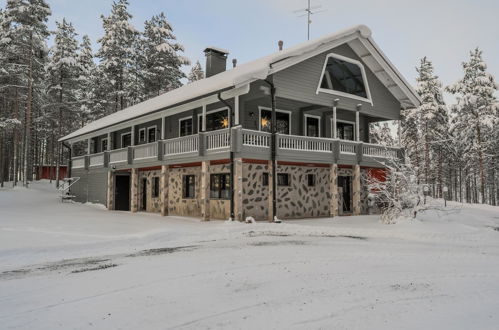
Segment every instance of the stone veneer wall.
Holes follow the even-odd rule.
[[[144,211],[150,212],[154,212],[158,213],[161,212],[160,200],[161,193],[155,198],[153,198],[153,178],[156,177],[161,178],[161,170],[154,170],[152,171],[139,171],[139,190],[138,195],[139,205],[139,210]],[[147,190],[146,194],[147,194],[146,200],[147,200],[146,210],[141,209],[143,204],[142,200],[143,196],[143,180],[145,177],[147,180]]]
[[[226,199],[213,199],[212,200],[210,196],[209,206],[210,204],[210,219],[220,219],[227,220],[230,215],[230,200]],[[216,165],[210,165],[209,172],[211,176],[211,174],[230,173],[230,164],[218,164]]]
[[[278,165],[276,173],[288,173],[290,176],[290,185],[287,187],[277,186],[278,197],[277,202],[277,216],[284,219],[288,218],[323,217],[329,216],[329,202],[330,198],[329,183],[329,167],[325,168],[321,167],[312,167],[288,165]],[[309,188],[307,180],[307,174],[315,174],[315,186]]]
[[[267,185],[263,186],[263,174],[269,172],[268,165],[263,164],[243,163],[242,194],[243,219],[250,216],[258,220],[264,220],[268,219],[268,208],[269,188]]]
[[[199,198],[200,196],[200,179],[201,169],[198,165],[197,167],[170,168],[169,179],[169,190],[168,207],[170,216],[171,215],[201,217],[201,207]],[[184,199],[182,193],[182,179],[183,175],[192,175],[196,175],[195,180],[195,198],[191,199]]]

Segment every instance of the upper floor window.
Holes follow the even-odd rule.
[[[291,134],[291,113],[288,111],[280,110],[276,110],[276,132],[282,134]],[[267,132],[271,132],[272,113],[271,109],[264,108],[260,108],[260,121],[259,126],[261,131]]]
[[[108,148],[108,140],[107,138],[103,138],[101,141],[101,151],[103,152],[107,150]]]
[[[131,137],[132,137],[131,133],[125,133],[121,135],[121,147],[124,148],[132,145],[132,141]]]
[[[193,121],[192,117],[185,117],[187,118],[180,119],[179,122],[179,135],[180,137],[190,135],[194,134],[193,133]]]
[[[223,108],[225,109],[211,111],[207,112],[206,117],[206,131],[212,131],[227,128],[229,127],[229,117],[228,108]],[[198,115],[199,120],[198,121],[198,126],[200,132],[203,124],[203,118],[201,114]]]
[[[139,143],[145,142],[146,140],[146,130],[145,128],[141,128],[140,130],[139,128]]]
[[[369,102],[372,102],[364,68],[361,62],[342,56],[334,54],[329,54],[326,58],[319,87],[317,91],[341,95],[351,97]]]
[[[151,127],[149,127],[147,131],[148,133],[148,141],[149,143],[157,141],[156,140],[156,132],[157,130],[155,126]]]

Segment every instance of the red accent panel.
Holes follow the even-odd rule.
[[[300,166],[307,167],[329,167],[329,164],[315,163],[294,162],[284,161],[278,161],[277,164],[280,165]]]
[[[161,168],[161,166],[153,166],[155,167],[151,167],[139,168],[138,170],[139,172],[144,171],[160,170]]]
[[[56,173],[56,166],[45,165],[40,167],[38,166],[35,167],[35,172],[36,174],[40,174],[40,179],[55,179]],[[63,179],[68,176],[67,175],[67,166],[62,166],[61,164],[59,172],[59,179]]]
[[[351,169],[354,167],[350,165],[338,165],[338,168],[346,168]]]
[[[212,160],[210,161],[210,165],[215,165],[226,164],[230,163],[230,159],[222,159],[218,160]]]

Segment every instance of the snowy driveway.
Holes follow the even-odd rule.
[[[61,204],[48,184],[35,184],[32,189],[0,190],[0,328],[43,329],[120,329],[388,329],[497,329],[499,319],[499,208],[487,207],[456,208],[452,212],[427,214],[419,221],[388,226],[379,224],[372,216],[296,221],[289,221],[283,224],[226,224],[222,222],[201,223],[193,219],[113,212],[94,205]]]

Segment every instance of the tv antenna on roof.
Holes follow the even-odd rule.
[[[298,17],[302,17],[307,16],[307,40],[310,40],[310,26],[312,22],[311,17],[313,15],[322,12],[326,11],[326,9],[320,9],[323,7],[320,5],[311,6],[311,0],[308,0],[308,4],[307,8],[296,10],[295,9],[294,13],[302,13],[304,14],[298,16]]]

